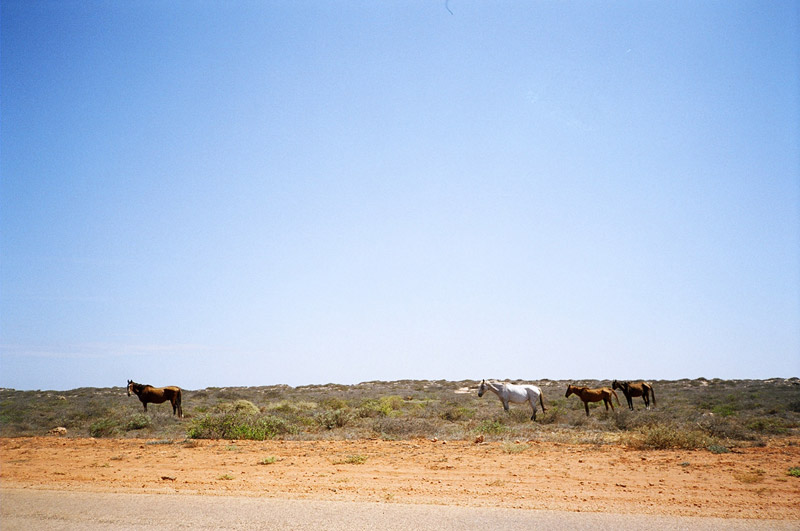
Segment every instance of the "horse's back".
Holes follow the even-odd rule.
[[[541,388],[535,385],[530,384],[524,386],[526,389],[534,392],[537,394],[541,394]]]

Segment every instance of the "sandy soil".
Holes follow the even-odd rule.
[[[238,495],[295,499],[339,500],[649,514],[800,520],[800,479],[786,475],[789,468],[800,466],[800,441],[776,440],[766,447],[735,450],[725,454],[713,454],[707,451],[637,451],[615,446],[575,445],[534,442],[515,444],[417,440],[393,442],[377,440],[339,441],[204,441],[164,444],[148,440],[43,438],[0,439],[0,485],[5,488],[57,489],[98,492],[188,493],[210,495]]]

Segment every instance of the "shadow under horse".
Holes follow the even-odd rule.
[[[656,402],[652,385],[644,381],[634,382],[625,381],[621,382],[614,380],[612,383],[612,389],[618,389],[622,391],[627,401],[630,410],[634,410],[632,398],[635,397],[642,397],[646,407],[646,409],[650,409],[650,398],[651,396],[653,405],[655,408]]]
[[[183,418],[182,404],[181,406],[182,392],[178,386],[170,386],[162,388],[157,388],[149,385],[136,383],[131,380],[128,380],[127,392],[129,397],[133,393],[137,396],[142,403],[146,413],[147,411],[147,402],[159,404],[169,400],[173,408],[173,415],[177,415],[179,418]]]

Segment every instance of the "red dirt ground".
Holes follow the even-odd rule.
[[[0,439],[0,483],[3,488],[57,489],[97,492],[160,492],[328,500],[337,500],[671,515],[800,520],[800,478],[787,475],[788,468],[800,466],[800,441],[777,439],[765,447],[740,449],[717,455],[704,450],[635,451],[620,446],[579,445],[533,442],[515,444],[417,440],[392,442],[380,440],[334,441],[199,441],[165,444],[144,440],[39,437]]]

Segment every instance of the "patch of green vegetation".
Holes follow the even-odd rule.
[[[518,454],[523,452],[529,449],[530,445],[522,443],[510,443],[508,442],[502,445],[502,450],[504,453],[513,454]]]
[[[318,413],[315,418],[319,425],[328,430],[332,430],[336,428],[341,428],[345,426],[350,422],[352,415],[347,409],[335,409],[335,410]]]
[[[479,424],[476,431],[483,434],[492,435],[499,435],[509,430],[504,424],[497,420],[485,420]]]
[[[391,395],[389,396],[383,396],[376,399],[368,399],[362,402],[358,410],[358,415],[362,417],[387,417],[400,416],[403,405],[403,399],[399,396]]]
[[[792,467],[788,469],[787,475],[794,477],[800,477],[800,467]]]
[[[708,451],[712,453],[717,454],[729,453],[730,451],[731,450],[727,447],[722,445],[716,444],[712,444],[707,447]]]
[[[785,434],[788,430],[783,421],[777,417],[758,417],[747,423],[747,428],[758,433],[773,434]]]
[[[475,416],[475,410],[464,406],[452,404],[454,405],[448,405],[444,411],[440,414],[440,418],[449,422],[456,422],[464,420],[469,420]]]
[[[732,405],[728,404],[717,405],[712,407],[712,412],[717,415],[724,417],[731,416],[736,414],[736,409]]]
[[[246,407],[240,408],[222,408],[223,412],[206,415],[193,421],[187,432],[187,437],[195,439],[225,439],[260,440],[271,439],[296,432],[296,427],[290,424],[283,419],[269,415],[265,416],[254,414],[252,409]]]
[[[92,423],[89,429],[89,432],[92,437],[100,438],[105,437],[113,437],[118,435],[120,426],[119,426],[118,422],[113,419],[107,418],[103,418]]]
[[[337,465],[342,464],[351,464],[358,465],[362,464],[366,462],[368,457],[360,454],[354,454],[352,455],[348,455],[341,459],[333,461],[333,464]]]
[[[675,426],[658,424],[641,428],[628,440],[628,445],[637,449],[694,449],[705,448],[714,443],[705,432],[694,429],[684,429]]]
[[[129,431],[143,429],[151,426],[151,422],[150,417],[144,414],[137,414],[130,418],[125,427],[125,431]]]

